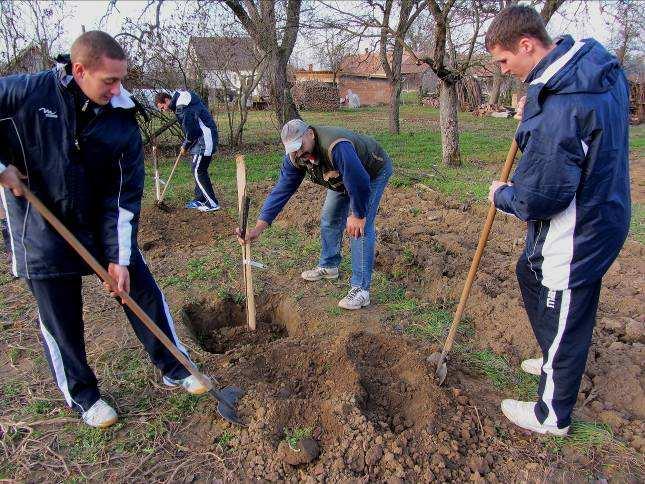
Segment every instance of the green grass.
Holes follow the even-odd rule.
[[[79,423],[78,425],[66,427],[66,431],[72,436],[73,442],[68,451],[68,455],[72,461],[87,463],[96,463],[105,451],[115,429],[113,428],[108,431],[92,427]]]
[[[469,113],[459,113],[460,141],[462,165],[458,167],[443,166],[441,159],[441,140],[438,109],[420,106],[414,101],[417,93],[405,93],[406,104],[401,107],[401,133],[397,135],[387,132],[387,106],[367,107],[356,110],[342,109],[336,112],[302,112],[303,119],[313,124],[334,125],[374,136],[394,160],[395,172],[390,182],[394,186],[405,186],[420,182],[442,193],[460,200],[485,200],[490,180],[496,177],[506,156],[517,122],[512,119],[485,117],[476,117]],[[250,113],[245,133],[245,146],[238,150],[245,153],[248,182],[276,181],[284,154],[279,139],[279,129],[271,111],[254,111]],[[235,152],[223,146],[211,165],[211,176],[220,190],[224,187],[235,187]],[[190,198],[194,181],[187,161],[180,163],[166,196],[168,202],[184,202]],[[637,157],[645,157],[645,126],[634,126],[630,133],[630,148]],[[163,179],[167,178],[175,158],[168,154],[160,159],[160,172]],[[153,199],[152,176],[148,176],[146,193],[149,201]],[[218,120],[220,131],[226,131],[226,121],[221,115]],[[178,142],[169,140],[172,150],[176,150]]]
[[[53,403],[47,400],[35,399],[28,403],[26,407],[24,408],[24,412],[34,419],[41,417],[50,413],[55,407]]]
[[[632,213],[630,229],[630,234],[634,239],[642,244],[645,244],[645,203],[634,203],[632,206]]]
[[[312,431],[312,427],[305,427],[303,428],[299,427],[292,430],[285,428],[284,431],[284,440],[288,443],[291,448],[295,450],[299,441],[305,438],[311,437]]]
[[[225,430],[217,439],[217,445],[223,450],[227,450],[230,444],[230,443],[234,436],[232,433],[227,430]]]
[[[504,357],[495,353],[488,349],[474,351],[470,351],[466,348],[458,348],[459,353],[463,356],[469,366],[489,379],[496,388],[512,391],[514,397],[523,400],[531,400],[535,398],[539,381],[537,376],[527,374],[519,369],[512,367]]]
[[[414,335],[421,338],[433,340],[437,342],[441,342],[447,334],[448,329],[453,319],[452,312],[438,308],[432,308],[423,311],[420,315],[421,321],[413,323],[406,328],[406,333]],[[459,328],[465,328],[464,324]]]
[[[574,447],[578,450],[586,454],[593,447],[599,447],[611,442],[614,438],[613,432],[610,426],[606,424],[595,422],[590,422],[579,420],[574,420],[571,425],[568,437],[552,437],[552,441],[559,447],[566,446]]]
[[[645,157],[645,123],[637,126],[630,126],[630,137],[629,141],[630,149],[639,159]]]
[[[181,422],[187,414],[192,414],[195,410],[199,401],[199,397],[183,392],[175,393],[167,400],[168,404],[164,410],[162,416],[163,419],[167,421]]]

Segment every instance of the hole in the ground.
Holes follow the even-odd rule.
[[[389,337],[358,332],[348,339],[346,350],[350,361],[354,364],[357,371],[360,385],[363,391],[358,395],[358,404],[363,414],[376,425],[398,432],[424,421],[432,420],[435,412],[431,388],[425,382],[424,369],[402,341],[393,340]]]
[[[250,344],[256,345],[270,342],[291,335],[301,335],[300,321],[294,304],[288,304],[289,298],[270,298],[256,300],[256,331],[250,330],[247,325],[245,307],[244,303],[237,303],[231,295],[221,299],[203,300],[185,305],[182,310],[183,321],[193,336],[203,349],[212,353],[221,354],[235,348]]]

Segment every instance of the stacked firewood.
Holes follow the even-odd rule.
[[[338,86],[324,83],[317,81],[302,81],[294,84],[292,91],[292,95],[294,102],[299,110],[328,111],[338,110],[340,106],[340,96]]]
[[[439,99],[437,94],[432,94],[426,96],[422,98],[421,103],[424,106],[435,108],[439,108]]]
[[[472,111],[472,115],[482,117],[489,116],[496,112],[505,112],[508,110],[504,106],[497,104],[481,104]]]

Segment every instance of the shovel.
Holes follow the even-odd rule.
[[[167,206],[163,202],[164,197],[174,173],[182,156],[181,152],[180,152],[174,164],[170,174],[167,181],[166,181],[163,189],[160,196],[157,198],[156,205],[160,208],[165,211],[169,210]]]
[[[482,232],[479,239],[477,248],[471,264],[467,279],[461,294],[460,300],[441,353],[433,353],[428,358],[428,362],[436,365],[436,371],[435,376],[439,385],[443,384],[447,375],[447,356],[453,345],[458,325],[460,321],[482,256],[489,236],[496,213],[495,205],[491,203]],[[504,164],[500,178],[501,182],[507,182],[511,170],[518,150],[517,143],[514,138]]]
[[[232,424],[243,425],[235,408],[236,401],[243,395],[243,389],[231,386],[218,390],[214,388],[213,383],[200,372],[195,366],[170,340],[128,293],[123,292],[118,295],[122,300],[137,316],[144,324],[193,376],[208,389],[209,393],[218,401],[217,410],[221,417]],[[95,272],[101,279],[113,288],[117,287],[116,282],[103,267],[78,240],[60,221],[24,184],[22,188],[25,197],[36,209],[72,247],[79,255]]]

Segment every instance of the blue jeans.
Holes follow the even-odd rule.
[[[383,192],[392,173],[392,161],[386,157],[386,163],[377,177],[370,181],[370,195],[368,204],[364,236],[357,238],[351,238],[352,276],[350,282],[351,286],[369,290],[371,282],[374,263],[375,247],[375,219]],[[328,190],[322,211],[321,220],[321,243],[322,247],[319,266],[326,268],[337,268],[342,260],[341,251],[343,234],[345,230],[350,207],[350,200],[347,194]]]

